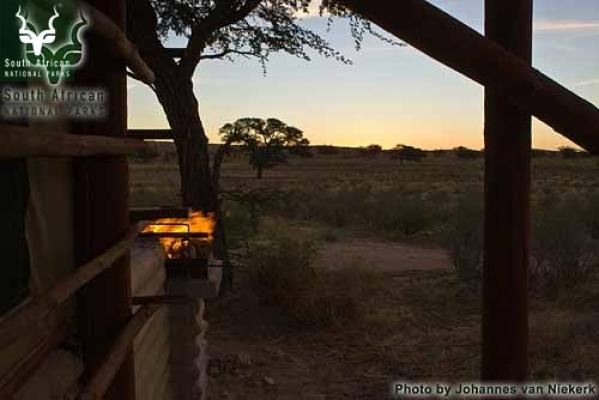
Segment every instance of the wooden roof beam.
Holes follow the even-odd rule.
[[[31,128],[0,124],[0,137],[2,141],[0,148],[0,159],[8,159],[38,157],[80,157],[110,155],[129,155],[148,148],[148,144],[141,140],[124,138],[117,138],[93,135],[80,135],[42,132],[42,128]]]
[[[471,28],[424,0],[405,0],[392,2],[384,0],[337,0],[359,14],[438,61],[483,85],[498,91],[524,112],[530,113],[570,140],[594,154],[599,154],[599,110],[592,104],[560,85],[493,41],[483,36]]]

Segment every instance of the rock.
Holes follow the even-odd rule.
[[[263,378],[264,382],[268,384],[270,386],[274,386],[276,382],[275,381],[272,377],[267,376],[263,376]]]

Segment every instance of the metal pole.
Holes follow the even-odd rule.
[[[530,163],[531,141],[531,115],[517,108],[502,93],[491,87],[485,87],[485,235],[483,280],[482,357],[482,380],[501,381],[521,381],[527,379],[528,357],[528,298],[527,275],[529,260],[530,218]],[[485,35],[530,65],[532,56],[532,18],[533,0],[485,0]]]

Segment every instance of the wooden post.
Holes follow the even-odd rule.
[[[529,63],[449,15],[425,0],[403,0],[399,1],[377,0],[336,0],[438,61],[488,88],[491,87],[499,91],[522,110],[535,116],[558,132],[592,153],[599,154],[599,110],[593,105],[531,67]],[[519,2],[506,0],[507,4],[516,6]]]
[[[531,141],[531,114],[522,111],[509,102],[508,98],[493,88],[487,87],[485,93],[485,232],[483,284],[482,355],[482,379],[494,381],[524,381],[527,377],[528,355],[528,298],[527,275],[529,260],[530,214],[530,163]],[[485,28],[486,36],[530,64],[532,56],[532,18],[533,0],[485,0]]]
[[[125,233],[129,226],[128,199],[128,169],[126,157],[120,156],[106,156],[93,158],[78,159],[74,162],[75,184],[75,244],[77,265],[81,265],[103,252],[118,241]],[[123,256],[115,262],[112,268],[105,271],[81,290],[78,300],[79,333],[82,341],[84,359],[88,374],[94,374],[131,315],[130,272],[128,256]],[[76,85],[81,86],[105,88],[108,98],[108,112],[106,119],[74,124],[71,131],[82,134],[122,137],[126,134],[127,120],[126,66],[124,61],[114,56],[113,42],[92,33],[85,37],[86,65],[76,73]],[[108,400],[133,400],[135,396],[132,351],[130,347],[104,398]],[[90,4],[102,12],[120,28],[125,30],[125,2],[121,0],[90,0]]]

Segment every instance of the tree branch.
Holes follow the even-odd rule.
[[[192,33],[187,47],[179,63],[181,73],[185,76],[191,78],[197,65],[202,58],[201,56],[206,46],[208,40],[212,34],[222,28],[240,21],[244,19],[260,4],[261,0],[247,0],[240,8],[231,7],[232,3],[239,3],[235,1],[225,0],[218,2],[213,12],[192,27]]]
[[[150,84],[146,82],[142,79],[136,75],[132,72],[127,70],[126,72],[128,77],[129,77],[138,81],[145,84],[153,90],[156,95],[157,93],[154,84]]]
[[[228,49],[224,51],[219,53],[211,54],[204,54],[200,56],[200,60],[209,59],[221,59],[227,56],[228,55],[233,54],[245,56],[250,57],[252,56],[260,58],[260,54],[256,54],[255,52],[249,51],[244,51],[232,49]]]

